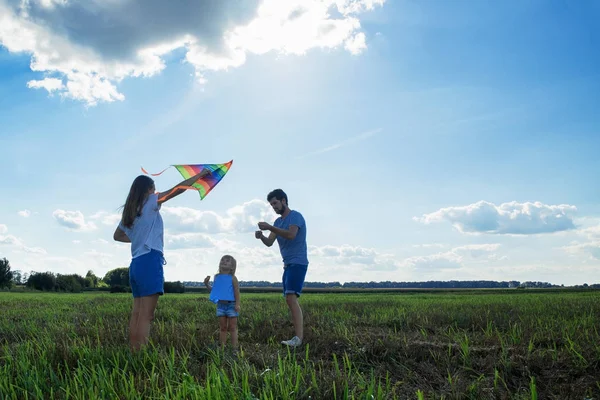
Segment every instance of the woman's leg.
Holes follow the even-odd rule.
[[[135,332],[134,341],[132,344],[132,349],[138,350],[143,346],[147,345],[149,338],[151,323],[153,321],[155,310],[158,302],[159,294],[154,294],[156,295],[145,296],[137,298],[139,302],[139,308],[137,314],[137,323],[134,332]],[[135,309],[135,302],[134,307]]]
[[[131,348],[134,349],[139,340],[138,335],[137,329],[141,304],[140,298],[134,298],[134,300],[132,312],[129,325],[129,339]]]

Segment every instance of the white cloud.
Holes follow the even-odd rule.
[[[370,264],[374,264],[378,254],[376,250],[371,248],[365,248],[358,246],[343,245],[338,247],[329,245],[320,247],[310,246],[310,255],[334,258],[337,262],[342,263]]]
[[[227,210],[225,215],[220,215],[212,211],[202,211],[190,208],[182,207],[169,207],[165,206],[161,210],[166,226],[175,231],[190,231],[204,233],[247,233],[256,230],[258,222],[273,219],[273,213],[271,208],[267,202],[261,200],[255,199],[238,206],[233,207]]]
[[[42,254],[47,254],[47,251],[44,249],[40,247],[24,247],[21,249],[27,253]]]
[[[31,211],[30,211],[26,209],[24,210],[18,211],[18,215],[22,217],[27,218],[30,216],[31,216]]]
[[[577,254],[586,253],[595,259],[600,260],[600,240],[593,241],[589,241],[584,243],[576,243],[561,247],[562,249],[571,254]]]
[[[84,277],[88,269],[97,270],[95,260],[91,264],[89,259],[75,258],[60,256],[48,256],[44,257],[40,257],[33,260],[28,260],[31,266],[30,270],[40,272],[48,271],[63,274],[78,274]]]
[[[395,260],[393,255],[382,253],[372,248],[367,248],[359,246],[352,246],[345,244],[340,246],[325,245],[323,246],[309,246],[309,258],[315,257],[333,261],[337,264],[348,265],[359,265],[371,270],[393,270],[397,268],[398,264]]]
[[[463,257],[452,251],[434,254],[433,255],[409,257],[401,262],[399,266],[412,268],[418,270],[427,270],[431,271],[433,270],[454,269],[461,268],[462,266]]]
[[[0,224],[0,245],[6,245],[12,247],[18,251],[22,251],[27,253],[38,254],[46,254],[46,250],[42,248],[38,247],[29,247],[24,244],[23,240],[15,236],[10,234],[6,235],[8,231],[8,227],[6,225]]]
[[[97,220],[101,223],[108,226],[112,226],[116,227],[119,223],[121,219],[121,214],[117,213],[112,213],[105,211],[99,211],[94,214],[90,216],[90,219]]]
[[[582,236],[586,237],[591,240],[598,239],[600,239],[600,224],[589,226],[588,227],[580,229],[575,233],[577,233]]]
[[[184,233],[175,235],[167,234],[165,236],[165,246],[170,250],[182,249],[191,248],[210,248],[216,246],[215,241],[208,235],[200,233]]]
[[[359,32],[350,39],[346,40],[344,48],[354,55],[357,55],[367,48],[366,41],[366,37],[363,32]]]
[[[238,263],[238,267],[243,266],[249,266],[255,269],[262,270],[260,269],[276,268],[281,270],[283,266],[281,257],[279,251],[273,247],[267,248],[263,246],[259,247],[254,246],[250,247],[242,246],[233,242],[225,242],[218,244],[218,258],[225,254],[229,254],[235,257]]]
[[[474,244],[456,247],[452,251],[459,254],[461,253],[470,255],[471,257],[476,258],[483,256],[487,256],[491,253],[499,249],[501,244]]]
[[[17,246],[22,245],[22,243],[19,239],[12,235],[4,235],[0,236],[0,244],[9,245],[13,245]]]
[[[577,230],[575,233],[585,238],[585,240],[576,240],[565,246],[559,248],[572,255],[587,255],[594,260],[600,260],[600,225],[596,221],[595,225],[590,226]]]
[[[374,9],[377,6],[383,6],[385,0],[336,0],[339,11],[345,14],[358,13]]]
[[[58,223],[63,226],[71,230],[76,231],[89,231],[97,229],[97,226],[92,222],[86,222],[83,214],[79,211],[67,211],[58,209],[53,212],[53,216]]]
[[[53,9],[56,5],[60,5],[64,6],[67,4],[67,0],[38,0],[38,1],[42,7],[49,9]]]
[[[115,264],[113,260],[113,254],[108,253],[104,252],[100,252],[94,249],[84,252],[84,256],[95,261],[100,266],[107,269],[114,268]]]
[[[329,245],[319,246],[309,246],[309,258],[316,258],[319,265],[327,264],[330,260],[339,265],[352,266],[359,266],[365,270],[374,271],[393,271],[408,268],[418,270],[426,269],[430,271],[463,267],[463,262],[476,259],[480,262],[490,260],[498,260],[502,258],[494,252],[500,248],[500,244],[471,244],[452,248],[445,252],[421,256],[415,256],[400,260],[392,254],[382,252],[374,248],[367,248],[359,246],[342,245],[338,246]]]
[[[577,262],[583,265],[597,264],[600,259],[600,217],[588,216],[581,216],[575,219],[575,224],[577,225],[577,229],[569,231],[559,237],[550,245],[551,249],[560,250],[562,255],[567,254],[570,256],[564,261],[569,263],[573,262]],[[557,256],[561,255],[560,252]]]
[[[125,97],[115,86],[127,77],[149,77],[160,73],[165,67],[164,56],[181,47],[186,51],[185,60],[193,67],[199,82],[205,82],[204,73],[238,67],[245,63],[247,54],[264,54],[270,52],[301,55],[314,48],[329,49],[344,48],[352,54],[360,54],[366,47],[366,36],[361,30],[359,15],[384,4],[384,0],[251,0],[241,2],[218,1],[172,2],[149,0],[71,2],[64,0],[0,0],[0,43],[11,52],[31,54],[31,70],[42,73],[41,79],[27,82],[29,88],[39,88],[93,105],[102,102],[122,101]]]
[[[217,272],[219,260],[224,254],[231,254],[237,261],[237,270],[236,274],[240,280],[259,280],[280,281],[282,271],[282,263],[278,251],[273,248],[260,247],[256,246],[247,247],[240,243],[224,239],[213,239],[214,247],[196,247],[172,249],[170,245],[166,247],[165,257],[167,261],[165,268],[165,280],[191,280],[202,281],[206,275],[213,275]]]
[[[478,233],[527,235],[549,233],[575,229],[573,217],[577,207],[570,205],[546,205],[540,202],[527,202],[523,203],[511,202],[497,205],[484,201],[479,202],[465,206],[460,206],[444,208],[430,214],[426,214],[419,218],[415,216],[414,220],[427,224],[445,221],[449,222],[462,233]]]
[[[129,254],[125,251],[121,252],[103,251],[99,251],[95,249],[89,249],[83,250],[79,248],[77,254],[66,256],[56,252],[47,255],[43,254],[23,255],[20,257],[14,257],[15,265],[19,265],[19,269],[27,271],[33,271],[40,272],[49,271],[62,274],[78,274],[84,277],[88,270],[92,270],[98,277],[103,277],[108,270],[121,267],[128,267],[130,260]]]
[[[46,78],[42,80],[32,80],[27,82],[27,87],[29,88],[38,89],[42,88],[47,90],[50,94],[54,91],[60,91],[66,89],[61,79],[54,78]]]
[[[427,243],[423,244],[417,244],[411,246],[414,248],[442,248],[449,247],[449,245],[440,243]]]
[[[503,258],[494,253],[500,248],[500,244],[471,244],[453,248],[449,251],[423,256],[414,256],[406,259],[399,263],[400,267],[408,267],[417,270],[426,270],[431,271],[451,269],[456,269],[464,267],[464,262],[473,259],[478,259],[478,263],[482,262],[481,257],[490,260],[501,260]]]

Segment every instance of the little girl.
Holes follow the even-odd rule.
[[[217,309],[216,314],[219,319],[220,332],[219,337],[220,344],[223,346],[227,343],[227,333],[230,332],[231,336],[231,343],[234,348],[238,347],[237,317],[239,316],[240,306],[240,295],[238,281],[235,276],[236,266],[236,261],[231,255],[224,255],[220,261],[218,274],[215,275],[213,286],[209,286],[210,276],[205,277],[204,283],[210,293],[209,300],[217,304]]]

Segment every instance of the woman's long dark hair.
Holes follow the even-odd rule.
[[[126,228],[131,228],[136,217],[141,215],[141,209],[149,194],[150,189],[154,186],[154,181],[149,177],[144,175],[140,175],[133,181],[123,209],[121,221]]]

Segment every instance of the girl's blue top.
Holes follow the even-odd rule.
[[[217,274],[214,279],[214,283],[212,289],[210,293],[209,300],[217,304],[219,300],[233,301],[235,300],[233,282],[232,275],[228,274]]]

